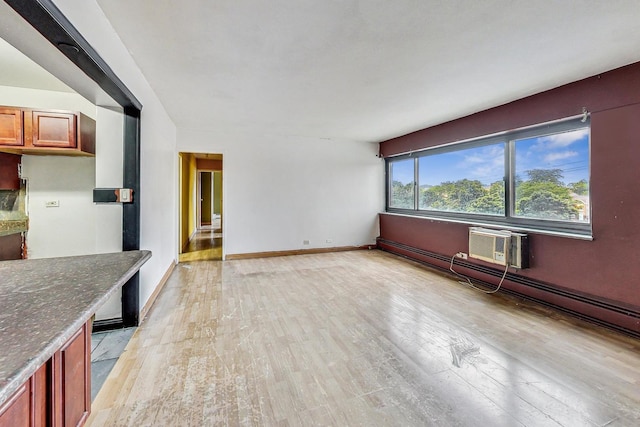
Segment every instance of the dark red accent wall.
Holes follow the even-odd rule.
[[[530,233],[531,267],[517,272],[520,276],[551,285],[565,292],[563,296],[507,281],[504,286],[509,289],[633,331],[640,333],[640,200],[640,62],[453,121],[380,143],[380,152],[386,156],[578,115],[585,106],[591,113],[591,193],[593,241]],[[380,222],[380,238],[427,251],[449,256],[459,251],[467,251],[468,225],[381,213]],[[495,282],[495,278],[468,269],[464,272],[479,279]],[[445,262],[424,259],[441,267],[449,267]],[[390,251],[404,252],[392,247],[385,247]],[[566,297],[567,292],[576,298]]]

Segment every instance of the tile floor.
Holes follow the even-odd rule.
[[[92,403],[118,359],[123,352],[125,348],[136,328],[132,327],[110,331],[92,333],[91,367],[91,397]]]

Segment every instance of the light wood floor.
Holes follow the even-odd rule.
[[[208,260],[222,260],[222,231],[219,227],[219,218],[216,225],[199,229],[190,240],[184,250],[179,256],[179,262],[185,262]]]
[[[640,342],[519,299],[482,294],[411,263],[379,251],[356,251],[338,253],[230,261],[201,261],[178,266],[145,321],[135,333],[94,402],[89,426],[339,425],[460,426],[640,426]]]

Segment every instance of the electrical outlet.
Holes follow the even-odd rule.
[[[309,245],[310,243],[310,241],[308,240],[303,240],[303,245]]]
[[[456,252],[456,257],[463,259],[468,259],[468,254],[463,252],[458,252],[457,254]]]
[[[59,200],[54,200],[50,201],[46,201],[45,203],[45,207],[59,207]]]
[[[331,243],[334,241],[331,239],[326,239],[326,243]]]

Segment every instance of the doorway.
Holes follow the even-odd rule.
[[[206,153],[190,153],[180,152],[179,157],[179,183],[180,195],[179,228],[180,232],[179,247],[179,262],[186,262],[200,260],[223,260],[223,218],[222,214],[223,198],[222,186],[223,174],[223,163],[222,154]]]
[[[200,228],[212,225],[213,215],[213,171],[199,171],[199,176],[198,181],[200,185]]]
[[[208,171],[198,170],[199,176],[197,180],[199,187],[198,193],[200,202],[198,217],[198,228],[204,229],[209,228],[215,230],[218,235],[222,233],[222,170],[214,170]]]

